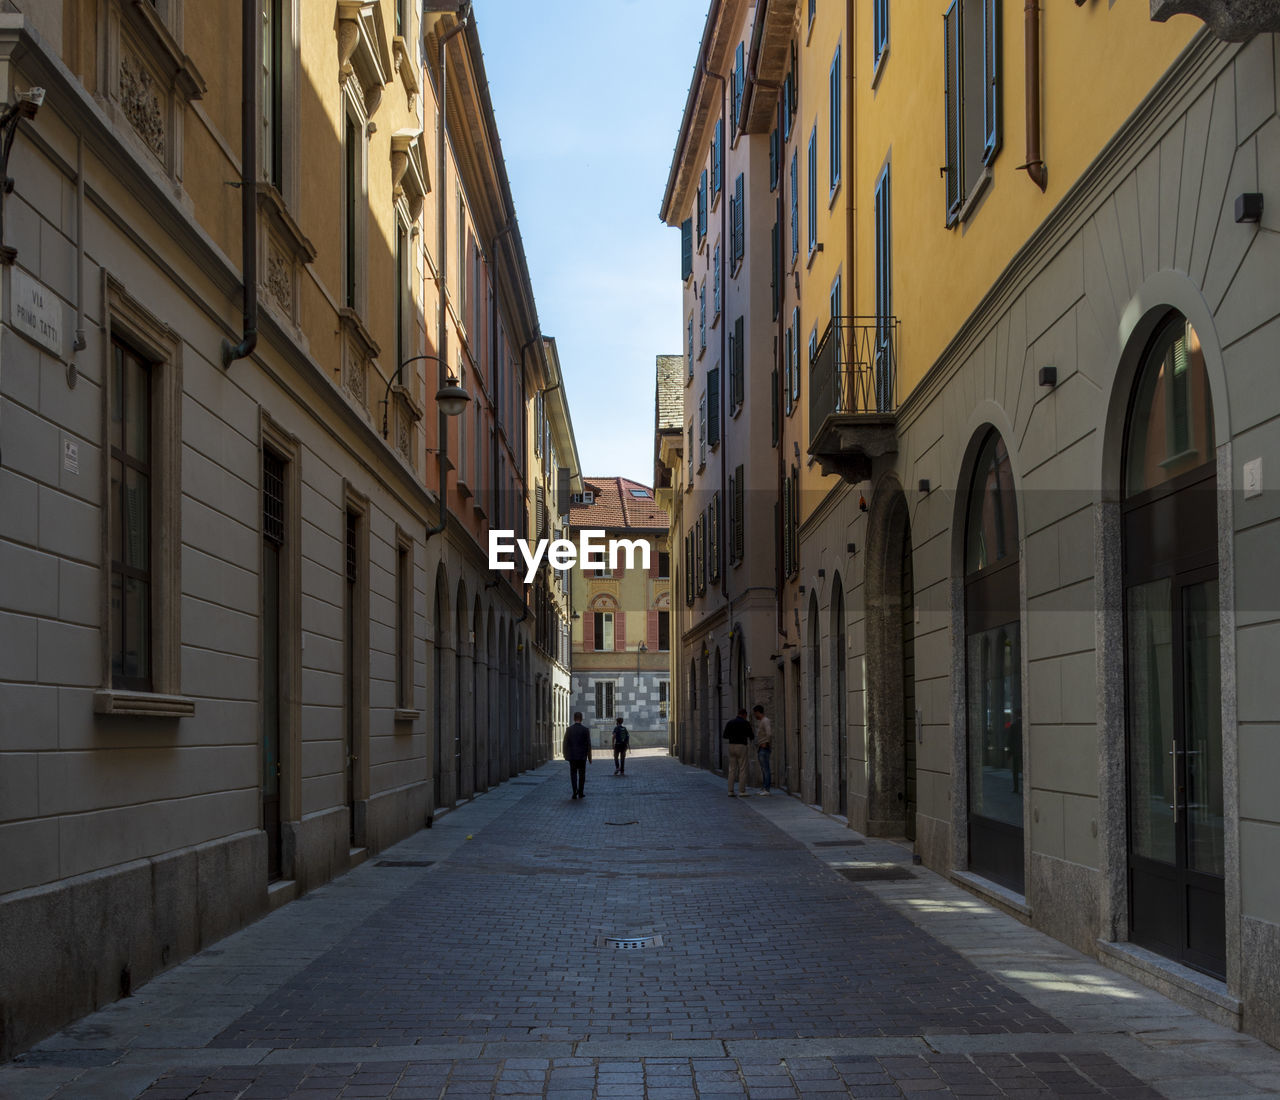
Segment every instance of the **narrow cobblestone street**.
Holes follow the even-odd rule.
[[[728,800],[721,780],[661,756],[638,754],[622,779],[601,758],[589,769],[585,800],[572,802],[564,764],[546,765],[470,802],[405,842],[217,945],[0,1069],[0,1096],[8,1098],[352,1097],[550,1096],[675,1098],[940,1095],[1242,1097],[1280,1094],[1280,1052],[1208,1022],[999,913],[912,860],[904,846],[866,839],[787,796]]]

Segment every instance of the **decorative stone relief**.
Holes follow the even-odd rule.
[[[166,135],[160,100],[155,90],[155,82],[151,73],[137,57],[129,53],[122,53],[119,70],[119,95],[121,108],[135,130],[152,153],[161,161],[165,161]]]
[[[358,22],[348,19],[341,19],[338,26],[338,42],[340,70],[339,75],[340,84],[344,85],[354,71],[351,61],[360,39],[360,30]]]
[[[1204,21],[1218,38],[1227,41],[1244,41],[1259,33],[1280,32],[1280,4],[1275,0],[1151,0],[1150,13],[1152,21],[1165,22],[1175,14],[1190,14]]]
[[[273,239],[268,246],[267,274],[266,281],[267,289],[280,307],[287,314],[292,317],[293,297],[293,264],[282,252]]]
[[[410,447],[411,439],[409,427],[409,417],[402,412],[398,418],[397,431],[397,448],[406,459],[411,459]]]
[[[363,409],[367,408],[366,365],[357,347],[349,347],[348,355],[344,363],[344,387],[355,402]]]

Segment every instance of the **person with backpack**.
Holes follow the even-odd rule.
[[[623,724],[622,716],[617,716],[613,734],[612,746],[615,764],[615,775],[625,775],[625,759],[629,746],[629,732]]]

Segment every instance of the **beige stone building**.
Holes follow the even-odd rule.
[[[541,390],[557,390],[559,462],[574,452],[554,349],[542,337],[485,78],[477,28],[468,10],[423,15],[408,0],[266,0],[241,6],[165,0],[16,0],[0,13],[0,97],[14,131],[3,210],[4,256],[0,350],[0,1058],[430,822],[434,814],[547,758],[534,690],[567,662],[536,626],[530,591],[487,570],[488,528],[530,530],[533,403]]]

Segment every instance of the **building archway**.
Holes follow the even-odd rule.
[[[877,488],[870,513],[866,559],[868,696],[868,785],[864,824],[854,824],[872,836],[903,836],[914,841],[916,834],[916,757],[918,732],[914,677],[914,589],[909,507],[898,479],[888,476]]]
[[[813,779],[813,801],[820,806],[824,805],[822,763],[823,750],[821,648],[821,631],[816,593],[811,592],[808,617],[809,629],[808,661],[809,665],[809,720],[810,736],[803,752],[811,759]]]
[[[452,805],[464,797],[464,755],[469,734],[470,702],[468,695],[471,689],[471,648],[469,644],[470,625],[468,621],[468,599],[464,581],[459,580],[456,605],[455,648],[454,707],[455,711],[453,757],[450,762],[453,778]]]

